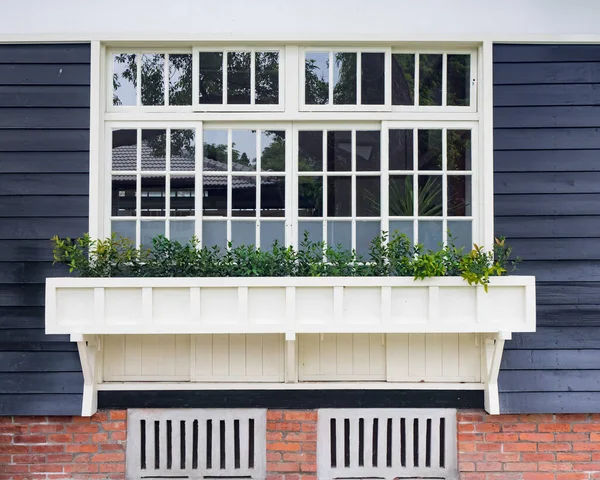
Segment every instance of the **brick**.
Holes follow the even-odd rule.
[[[546,423],[538,425],[538,432],[552,432],[556,433],[563,432],[571,432],[571,424],[567,423]]]
[[[301,431],[301,423],[295,422],[267,422],[267,430],[270,431],[288,431],[286,432],[294,431],[298,432]]]
[[[555,418],[557,422],[565,422],[569,423],[582,422],[586,422],[590,417],[586,414],[555,414]],[[591,418],[593,421],[593,414]]]
[[[543,471],[573,471],[573,466],[571,463],[563,462],[540,462],[538,465],[538,470]]]
[[[458,441],[461,442],[480,442],[484,441],[484,435],[486,434],[466,433],[459,433],[458,436]]]
[[[538,445],[538,450],[541,451],[571,451],[572,447],[571,448],[571,444],[567,443],[542,443]]]
[[[12,463],[22,463],[26,464],[39,463],[44,461],[46,456],[42,455],[33,455],[27,454],[29,455],[13,455],[12,458]]]
[[[548,422],[554,422],[554,415],[550,414],[523,414],[519,416],[519,420],[523,422],[543,423]]]
[[[558,453],[556,456],[557,461],[576,462],[583,462],[590,461],[591,457],[590,453]]]
[[[502,471],[502,464],[499,462],[480,462],[476,464],[476,467],[477,471],[483,471],[487,472],[496,471]]]
[[[4,433],[19,434],[23,434],[28,432],[28,427],[27,425],[5,424],[0,424],[0,434]]]
[[[84,454],[74,454],[73,457],[73,463],[87,463],[91,462],[92,454],[86,453]]]
[[[556,480],[587,480],[589,479],[589,475],[585,473],[559,473],[555,476]]]
[[[12,443],[12,435],[0,435],[0,444],[3,444]]]
[[[119,444],[105,444],[101,445],[101,449],[103,452],[114,451],[124,451],[126,447],[122,444],[118,443]]]
[[[521,460],[521,454],[517,452],[505,453],[490,452],[485,455],[485,460],[489,462],[496,462],[496,461],[505,463],[506,462],[517,462]],[[523,461],[527,461],[524,458]]]
[[[315,472],[317,471],[317,467],[316,463],[304,463],[300,464],[300,470],[303,472]]]
[[[283,417],[284,421],[317,421],[317,411],[283,411]]]
[[[478,462],[483,461],[485,457],[485,453],[459,453],[458,458],[459,456],[459,461],[472,462]]]
[[[283,433],[281,432],[277,432],[267,431],[266,433],[266,437],[267,441],[282,441],[283,439]]]
[[[525,462],[551,462],[555,461],[555,454],[551,453],[522,453],[522,460]]]
[[[471,442],[460,442],[458,445],[458,451],[461,452],[474,452],[476,444]],[[480,445],[482,444],[478,444],[476,445]]]
[[[316,432],[317,430],[317,424],[315,423],[302,423],[301,427],[301,431],[304,432]]]
[[[72,464],[64,466],[64,472],[69,473],[76,473],[80,472],[93,473],[98,472],[98,463],[84,463],[82,464]]]
[[[34,473],[38,472],[49,473],[62,473],[63,471],[63,466],[61,465],[52,464],[48,465],[42,465],[30,465],[29,470],[30,472]],[[53,478],[57,478],[55,477],[50,477]]]
[[[316,434],[308,433],[289,433],[285,435],[285,439],[286,441],[297,442],[316,442],[317,440],[317,436]]]
[[[461,480],[486,480],[486,474],[484,473],[480,473],[466,472],[468,473],[461,474]]]
[[[64,432],[64,425],[58,424],[41,424],[37,425],[31,425],[29,429],[30,433],[57,433]]]
[[[76,453],[94,453],[98,451],[98,445],[96,444],[70,444],[66,446],[66,450],[67,452]]]
[[[492,418],[494,422],[505,423],[523,423],[523,421],[519,420],[519,415],[502,415],[498,416],[493,416],[489,418]]]
[[[97,433],[99,430],[99,424],[75,424],[73,425],[66,425],[66,433]]]
[[[554,474],[550,473],[532,472],[524,472],[522,478],[522,480],[554,480]]]
[[[504,452],[533,452],[537,451],[537,444],[533,443],[506,443],[502,445]]]
[[[483,421],[483,414],[478,412],[477,413],[473,412],[473,413],[465,411],[461,412],[457,412],[457,421],[460,423],[464,422],[471,423],[478,423]]]
[[[126,420],[127,418],[127,411],[125,410],[112,410],[109,412],[109,416],[110,420]]]
[[[503,470],[506,471],[520,472],[531,471],[536,471],[538,465],[535,463],[517,462],[519,463],[507,463],[503,465]]]
[[[302,446],[302,451],[305,452],[316,452],[316,443],[304,443]]]
[[[72,454],[49,454],[46,458],[48,463],[65,463],[72,462],[72,461],[74,457]]]
[[[271,472],[299,472],[299,465],[295,463],[289,463],[283,462],[281,463],[269,463],[267,466],[267,470]]]
[[[273,442],[267,442],[267,450],[272,451],[299,451],[301,448],[300,444],[296,443]]]
[[[125,472],[125,464],[123,463],[114,463],[112,464],[101,464],[99,470],[101,472]]]
[[[484,423],[482,424],[476,424],[475,427],[475,431],[478,432],[489,432],[493,433],[496,432],[500,432],[500,424],[496,423]]]
[[[476,451],[481,452],[479,451],[488,452],[492,451],[499,452],[503,449],[503,445],[499,443],[476,443],[478,444],[473,444],[475,448]],[[522,444],[517,444],[520,445]]]
[[[26,445],[10,445],[0,444],[0,454],[24,454],[28,453],[29,449]]]
[[[600,451],[600,443],[582,442],[574,442],[573,445],[573,450],[576,451]]]
[[[591,433],[590,436],[590,441],[595,442],[600,442],[600,433]]]
[[[589,441],[589,434],[585,433],[559,433],[555,435],[555,440],[558,442],[578,442]]]
[[[23,464],[21,465],[3,465],[2,468],[2,472],[5,473],[27,473],[29,468],[28,465]]]
[[[126,432],[116,431],[110,433],[110,440],[115,441],[125,441],[127,437]]]
[[[573,432],[600,432],[600,423],[591,423],[587,424],[574,424],[573,427]]]
[[[96,434],[92,434],[91,437],[91,441],[94,443],[98,443],[107,442],[109,437],[109,433],[98,433]],[[122,433],[120,432],[115,432],[111,435],[113,435],[117,433]]]
[[[458,423],[457,427],[457,431],[460,433],[464,433],[473,432],[475,431],[475,425],[470,423]]]
[[[503,472],[501,473],[488,473],[486,478],[488,479],[486,480],[521,480],[522,476],[521,475],[523,474],[519,473],[511,473]]]
[[[282,454],[278,452],[275,452],[267,451],[266,458],[267,456],[267,462],[280,462],[282,459]]]
[[[95,463],[116,462],[123,462],[125,459],[125,454],[121,452],[122,453],[103,453],[95,455],[92,457],[91,461]]]
[[[554,441],[554,435],[549,433],[522,433],[518,436],[521,441],[544,442],[550,442]]]
[[[119,430],[122,431],[126,430],[126,423],[124,422],[105,422],[103,425],[104,430],[107,431],[115,431]]]
[[[52,434],[47,437],[48,442],[55,443],[68,443],[72,442],[73,438],[74,437],[70,434]]]
[[[502,432],[532,432],[537,430],[537,424],[531,423],[522,423],[514,424],[511,423],[507,424],[502,424]]]
[[[76,443],[89,443],[91,440],[91,435],[89,434],[75,433],[77,434],[73,434],[73,442]]]
[[[268,410],[267,413],[267,421],[274,421],[281,420],[283,417],[283,412],[279,410]]]
[[[45,443],[46,441],[46,436],[44,435],[15,435],[13,438],[13,443],[17,444],[34,443]]]
[[[460,472],[470,472],[475,471],[475,463],[471,462],[460,462],[459,460],[458,467]]]
[[[283,459],[284,461],[309,463],[316,463],[316,455],[312,454],[303,453],[297,454],[299,453],[283,453]]]
[[[572,470],[575,471],[600,471],[600,463],[576,463],[572,465]]]
[[[519,435],[516,433],[491,433],[485,435],[485,441],[494,442],[517,442],[519,439]]]

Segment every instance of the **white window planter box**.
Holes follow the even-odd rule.
[[[487,294],[482,287],[471,286],[460,277],[439,277],[418,281],[404,277],[250,278],[49,278],[46,287],[46,332],[50,334],[70,334],[73,341],[78,342],[87,389],[84,393],[84,413],[94,410],[98,383],[96,361],[100,335],[168,334],[194,335],[203,334],[284,334],[286,342],[284,386],[298,381],[295,339],[297,334],[413,334],[482,333],[482,383],[486,392],[486,408],[491,412],[498,412],[497,388],[496,383],[504,341],[514,332],[533,332],[536,326],[535,277],[509,276],[492,278]]]

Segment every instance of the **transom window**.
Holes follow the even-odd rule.
[[[109,71],[105,120],[106,151],[102,195],[105,200],[104,233],[116,232],[146,246],[156,234],[184,242],[194,235],[205,245],[251,244],[268,249],[274,242],[297,247],[306,234],[313,240],[355,249],[367,257],[370,241],[383,231],[398,231],[431,250],[448,241],[450,233],[458,245],[470,248],[473,242],[483,242],[478,228],[482,207],[479,142],[480,128],[476,79],[478,55],[475,50],[407,49],[401,46],[348,48],[281,46],[224,48],[191,45],[180,49],[131,49],[107,52]]]

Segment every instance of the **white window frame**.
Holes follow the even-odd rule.
[[[466,46],[409,44],[385,46],[357,42],[356,46],[339,48],[334,44],[296,45],[254,45],[241,48],[216,44],[189,45],[170,47],[164,43],[158,46],[107,46],[93,41],[92,46],[90,173],[90,232],[93,237],[104,238],[110,234],[110,208],[111,194],[110,175],[111,141],[110,128],[196,128],[196,156],[202,155],[202,129],[222,127],[235,128],[236,123],[251,128],[256,125],[268,125],[268,129],[280,129],[276,125],[285,125],[292,133],[286,133],[286,161],[292,158],[292,170],[286,173],[286,209],[291,205],[290,211],[286,213],[286,244],[295,245],[298,238],[298,223],[297,206],[298,182],[296,154],[298,129],[311,129],[313,125],[329,129],[359,129],[364,123],[382,132],[382,168],[387,167],[387,130],[393,125],[402,125],[407,128],[417,128],[419,122],[451,129],[464,122],[476,124],[472,138],[472,209],[472,241],[489,248],[493,245],[492,86],[492,47],[490,42]],[[276,111],[196,111],[193,106],[154,106],[116,107],[112,105],[112,53],[162,53],[191,54],[193,61],[193,82],[198,85],[196,51],[220,51],[225,48],[232,51],[280,51],[280,85],[279,97],[282,110]],[[340,110],[307,111],[304,107],[304,51],[355,51],[386,52],[386,66],[394,53],[416,53],[471,54],[471,73],[475,75],[476,85],[471,91],[471,105],[467,107],[438,107],[390,106],[389,110],[372,110],[372,104],[348,111]],[[202,195],[196,193],[195,216],[186,218],[195,220],[195,234],[202,239]],[[196,171],[196,185],[202,185],[202,171]],[[391,84],[386,90],[386,101],[391,102]],[[382,210],[386,207],[387,195],[382,195]],[[193,91],[192,103],[197,102],[197,93]],[[388,187],[382,185],[382,194]],[[165,58],[165,70],[169,63]],[[142,100],[138,92],[138,104]]]

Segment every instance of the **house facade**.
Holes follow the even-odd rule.
[[[530,0],[484,3],[471,0],[376,1],[364,6],[356,2],[178,1],[169,6],[154,0],[92,3],[61,0],[9,6],[0,17],[0,364],[0,479],[260,478],[264,479],[405,478],[556,480],[600,478],[600,356],[598,224],[600,156],[600,5],[583,0],[567,3]],[[452,277],[415,281],[411,278],[75,278],[62,266],[52,264],[51,236],[105,238],[116,232],[142,246],[158,235],[185,242],[195,235],[204,245],[251,244],[267,249],[274,241],[297,248],[304,236],[368,254],[369,241],[383,231],[398,231],[431,250],[453,238],[457,246],[493,248],[495,237],[505,236],[521,261],[512,275],[492,279],[489,292]]]

